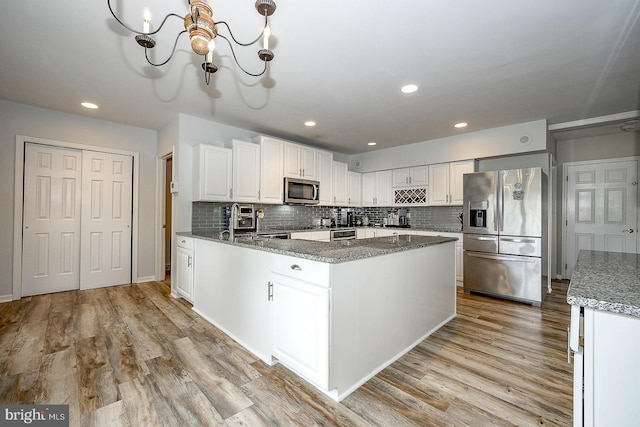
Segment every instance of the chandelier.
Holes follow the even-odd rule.
[[[153,66],[162,66],[166,64],[173,58],[179,39],[184,34],[188,32],[192,49],[195,53],[204,57],[202,65],[204,72],[206,85],[210,83],[211,74],[215,73],[219,68],[212,62],[216,38],[219,37],[226,41],[230,48],[233,57],[236,64],[245,74],[256,77],[263,75],[267,69],[267,65],[275,56],[269,48],[270,27],[267,18],[275,12],[276,6],[274,0],[256,0],[255,7],[259,14],[264,16],[265,20],[263,28],[256,39],[247,43],[241,43],[234,36],[227,22],[223,21],[215,22],[212,16],[214,11],[205,0],[188,0],[189,6],[189,12],[183,17],[175,13],[171,13],[165,16],[160,25],[155,31],[150,31],[151,16],[147,9],[144,14],[143,31],[138,31],[127,25],[117,17],[110,4],[111,0],[107,0],[108,7],[114,19],[126,29],[136,34],[135,39],[139,45],[145,49],[145,57],[148,63]],[[155,64],[149,59],[148,50],[155,47],[156,42],[152,36],[160,32],[169,17],[176,17],[184,21],[184,30],[177,34],[170,56],[164,61]],[[241,47],[247,47],[258,43],[262,39],[263,43],[262,48],[258,52],[258,57],[265,65],[260,73],[252,73],[246,70],[238,61],[232,42]],[[226,28],[227,36],[219,33],[219,25]]]

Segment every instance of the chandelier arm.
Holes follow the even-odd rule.
[[[248,43],[242,43],[237,40],[234,36],[228,24],[224,21],[220,21],[216,22],[216,25],[224,25],[227,29],[227,30],[233,41],[237,44],[241,46],[250,46],[254,44],[260,40],[263,36],[263,33],[268,24],[267,17],[265,14],[265,24],[262,29],[262,30],[256,39]]]
[[[235,52],[231,43],[228,39],[228,38],[218,33],[218,37],[220,37],[224,39],[229,45],[233,57],[235,62],[240,69],[246,74],[250,76],[257,77],[261,76],[262,75],[266,72],[267,66],[267,61],[264,61],[264,69],[259,74],[251,73],[244,69],[237,59]]]
[[[182,20],[185,18],[174,13],[171,13],[165,16],[165,17],[158,28],[155,31],[147,33],[141,32],[134,29],[125,24],[124,22],[119,19],[113,10],[110,3],[111,0],[107,0],[108,7],[111,13],[115,20],[125,28],[130,31],[139,35],[153,35],[159,32],[169,17],[173,16],[178,18]]]
[[[156,63],[151,62],[151,61],[148,57],[148,50],[145,46],[145,59],[146,57],[148,63],[153,66],[162,66],[168,63],[173,57],[175,53],[176,47],[179,39],[181,35],[187,32],[187,30],[183,30],[176,37],[172,51],[169,57],[164,62],[156,64]]]

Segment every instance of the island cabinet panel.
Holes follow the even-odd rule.
[[[415,247],[397,252],[389,247],[388,237],[373,243],[391,249],[376,256],[357,257],[364,248],[326,246],[325,252],[336,258],[334,262],[308,259],[308,253],[300,257],[295,254],[296,241],[226,242],[196,239],[195,251],[198,257],[195,271],[194,310],[268,364],[273,364],[276,360],[335,400],[340,401],[455,316],[455,241],[447,239],[425,246],[432,238],[416,237]],[[278,253],[273,250],[291,251],[293,255]],[[410,241],[405,238],[395,243],[405,244]],[[300,246],[300,253],[304,254],[304,246]]]
[[[334,265],[332,270],[331,307],[330,380],[329,389],[336,393],[338,401],[342,399],[391,363],[399,358],[455,316],[456,308],[455,271],[455,245],[453,241],[444,244]]]
[[[275,344],[273,356],[286,366],[317,386],[328,390],[329,348],[329,289],[318,285],[277,274],[273,274],[273,300],[275,307]]]
[[[640,418],[640,407],[638,400],[640,389],[640,369],[637,362],[640,354],[640,317],[585,308],[584,317],[584,426],[593,425],[628,426],[637,425]]]
[[[201,262],[195,264],[195,287],[193,301],[194,310],[268,364],[272,365],[273,335],[273,305],[270,300],[270,275],[272,254],[247,248],[200,239],[196,239],[196,252]]]

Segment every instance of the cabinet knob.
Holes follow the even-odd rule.
[[[297,271],[301,271],[301,267],[299,265],[295,264],[294,264],[289,267],[293,270]]]

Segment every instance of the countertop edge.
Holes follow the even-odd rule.
[[[588,308],[635,317],[640,317],[640,306],[638,297],[640,270],[638,266],[640,261],[640,255],[623,253],[585,250],[581,250],[578,256],[578,261],[570,282],[566,298],[567,303],[571,305]]]
[[[348,257],[335,257],[312,254],[290,250],[259,245],[259,242],[246,243],[242,242],[233,242],[226,240],[221,240],[213,236],[209,236],[190,232],[177,232],[176,235],[215,242],[232,246],[236,246],[273,253],[281,255],[291,256],[314,261],[330,264],[338,264],[348,262],[355,261],[407,251],[457,241],[458,239],[453,237],[425,236],[416,236],[414,237],[429,239],[436,239],[429,242],[416,243],[410,246],[393,248],[393,250],[372,248],[369,252],[364,252],[352,255]],[[327,244],[327,242],[319,242],[299,241],[314,244]],[[371,239],[388,239],[388,237],[381,237]],[[345,248],[336,248],[337,251]]]

